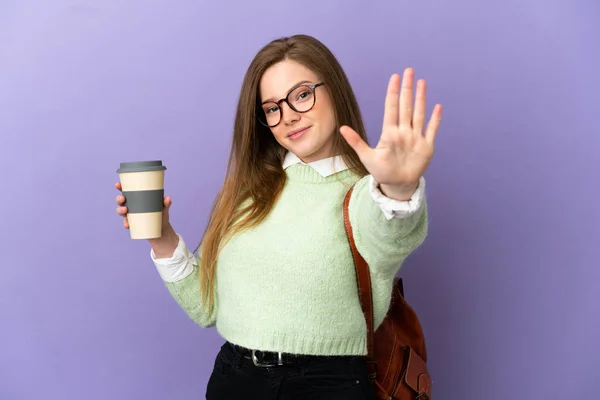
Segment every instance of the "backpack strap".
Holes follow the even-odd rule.
[[[367,328],[367,342],[368,358],[373,361],[374,351],[374,316],[370,274],[369,268],[367,263],[358,251],[354,240],[352,227],[350,223],[349,212],[349,203],[354,187],[353,185],[347,193],[344,200],[343,210],[344,218],[344,224],[349,243],[351,249],[356,271],[358,286],[358,292],[361,305],[366,320]]]

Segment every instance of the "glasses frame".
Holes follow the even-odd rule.
[[[298,113],[305,113],[309,111],[313,108],[317,101],[316,94],[316,88],[325,84],[325,82],[321,82],[314,84],[310,85],[305,83],[300,84],[294,87],[287,93],[286,97],[281,99],[277,101],[270,101],[264,102],[258,105],[261,110],[262,114],[265,115],[265,121],[262,121],[259,114],[255,114],[259,122],[263,125],[267,127],[272,128],[276,126],[281,122],[282,118],[282,112],[281,103],[285,102],[292,110]],[[313,95],[313,103],[310,108],[304,111],[300,111],[295,108],[288,100],[289,95],[301,86],[305,86],[309,88]],[[277,123],[273,125],[269,125],[266,121],[266,116],[261,106],[267,103],[275,103],[279,108],[279,118]]]

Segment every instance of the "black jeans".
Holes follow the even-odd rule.
[[[330,357],[320,360],[303,362],[271,367],[258,367],[254,365],[252,360],[244,356],[231,344],[227,342],[222,346],[216,358],[213,371],[207,385],[206,400],[213,400],[256,399],[261,400],[319,400],[323,399],[332,400],[342,399],[347,400],[374,400],[373,390],[368,380],[368,374],[365,362],[362,357]]]

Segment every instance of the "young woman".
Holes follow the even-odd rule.
[[[320,41],[304,34],[272,41],[260,50],[250,65],[241,88],[226,179],[217,198],[198,252],[191,252],[169,222],[170,197],[165,197],[163,237],[151,240],[151,256],[169,292],[188,315],[201,327],[215,326],[225,341],[216,359],[207,389],[206,399],[373,399],[364,358],[366,351],[366,325],[359,301],[353,260],[344,229],[342,206],[345,193],[355,184],[349,205],[349,213],[357,247],[371,268],[376,328],[382,321],[389,305],[392,281],[404,259],[426,238],[427,224],[424,174],[432,157],[442,109],[437,104],[426,127],[426,82],[419,80],[414,88],[414,71],[408,67],[402,77],[392,74],[387,91],[380,141],[374,149],[368,145],[358,105],[345,73],[334,56]],[[128,226],[123,196],[117,196],[117,212]]]

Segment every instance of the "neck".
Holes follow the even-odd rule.
[[[330,152],[330,153],[321,154],[317,155],[312,155],[305,157],[301,157],[297,155],[299,159],[303,162],[307,164],[327,159],[338,156],[341,156],[341,154],[334,153]]]

